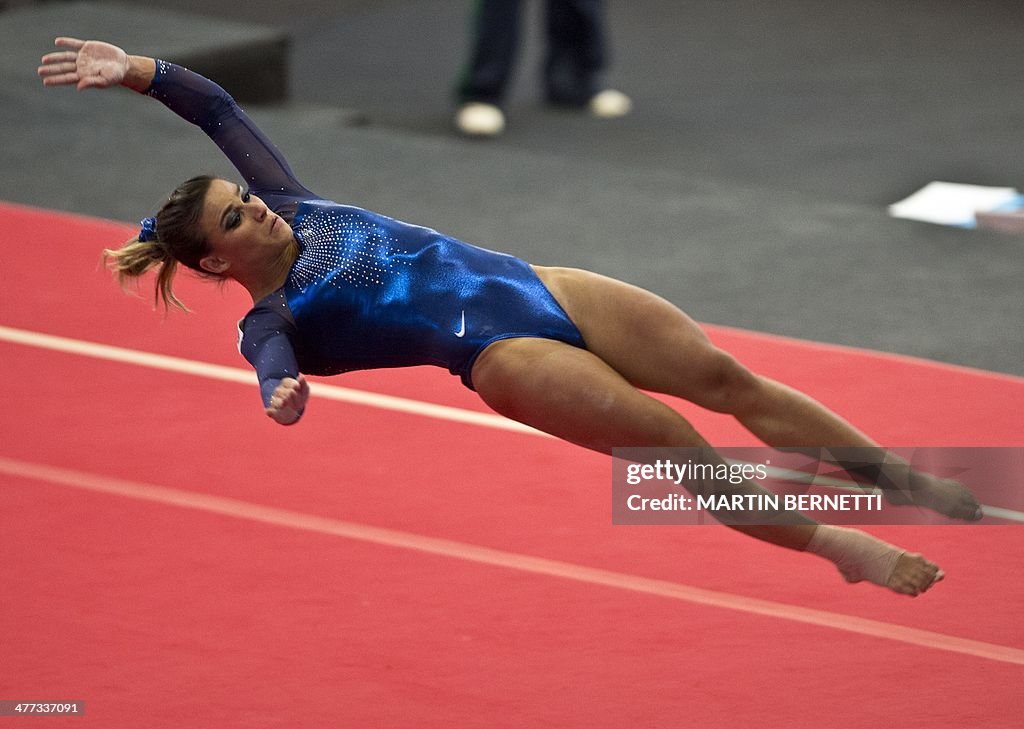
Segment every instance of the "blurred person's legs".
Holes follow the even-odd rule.
[[[631,108],[630,98],[618,91],[604,88],[602,77],[607,58],[603,0],[548,0],[545,13],[547,50],[543,67],[543,84],[546,102],[554,105],[588,110],[597,117],[613,118],[628,114]],[[505,130],[505,115],[502,107],[518,54],[522,7],[520,0],[478,0],[475,5],[472,40],[469,60],[457,87],[458,107],[454,121],[458,131],[471,136],[492,138]]]
[[[603,27],[603,0],[548,0],[546,7],[547,54],[543,70],[546,101],[550,103],[569,106],[585,106],[602,88],[600,77],[606,64],[606,45]]]
[[[504,117],[501,107],[508,84],[512,74],[518,49],[521,6],[520,0],[478,0],[475,4],[473,23],[473,36],[469,62],[458,85],[457,93],[459,106],[455,122],[461,132],[476,136],[495,136],[504,130]]]
[[[606,118],[620,117],[628,114],[632,106],[631,100],[622,92],[605,87],[603,77],[608,55],[605,28],[605,10],[603,0],[547,0],[546,27],[548,48],[544,71],[545,98],[550,104],[587,109],[596,116]]]
[[[457,90],[459,102],[479,102],[500,106],[513,71],[518,48],[521,5],[520,0],[477,0],[474,11],[472,47],[468,65],[465,69]]]

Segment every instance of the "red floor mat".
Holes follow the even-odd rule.
[[[90,491],[5,472],[0,475],[0,635],[4,636],[0,699],[87,701],[86,717],[44,720],[50,725],[121,727],[604,726],[874,726],[893,718],[910,727],[1019,725],[1022,665],[700,604]],[[0,339],[0,359],[11,378],[0,457],[389,529],[849,616],[1024,650],[1018,606],[1024,603],[1020,527],[884,527],[872,531],[932,556],[949,573],[945,583],[917,601],[842,582],[827,563],[755,544],[718,528],[611,527],[607,460],[549,439],[317,399],[301,427],[282,430],[260,416],[256,387],[14,344]],[[244,294],[185,281],[179,289],[197,313],[160,318],[146,302],[121,295],[98,265],[98,251],[131,235],[125,225],[0,205],[6,281],[0,293],[0,325],[244,368],[234,346],[234,320],[247,308]],[[1021,379],[714,327],[712,336],[754,368],[806,389],[890,445],[1021,446]],[[483,411],[476,398],[440,369],[353,374],[330,382]],[[694,422],[717,443],[751,442],[730,420],[687,409]]]

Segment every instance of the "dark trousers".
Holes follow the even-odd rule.
[[[602,0],[546,0],[546,53],[543,71],[545,99],[550,103],[566,105],[583,105],[600,90],[600,74],[605,65],[606,56]],[[514,66],[519,44],[522,4],[520,0],[477,0],[474,22],[474,36],[469,63],[457,90],[460,101],[479,101],[498,105],[502,103]]]

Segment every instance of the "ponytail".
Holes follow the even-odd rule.
[[[215,177],[199,176],[186,181],[175,190],[154,218],[147,218],[141,222],[140,234],[116,250],[106,249],[103,254],[104,263],[115,273],[122,288],[158,266],[154,297],[155,307],[162,303],[166,312],[173,306],[188,313],[188,308],[174,293],[172,284],[180,263],[204,277],[223,280],[222,276],[209,273],[201,268],[200,262],[208,253],[208,246],[200,231],[200,220],[206,193]]]
[[[178,263],[158,240],[143,241],[133,237],[119,249],[105,249],[103,253],[103,263],[116,274],[119,283],[123,289],[127,289],[129,283],[138,279],[155,267],[159,267],[155,284],[154,299],[154,306],[158,307],[162,303],[165,311],[169,310],[172,306],[186,312],[188,308],[173,292],[173,280],[177,271]]]

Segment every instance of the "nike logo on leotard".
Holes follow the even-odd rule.
[[[461,319],[460,328],[456,331],[454,333],[456,337],[461,338],[465,335],[465,314],[463,309],[461,315]]]

